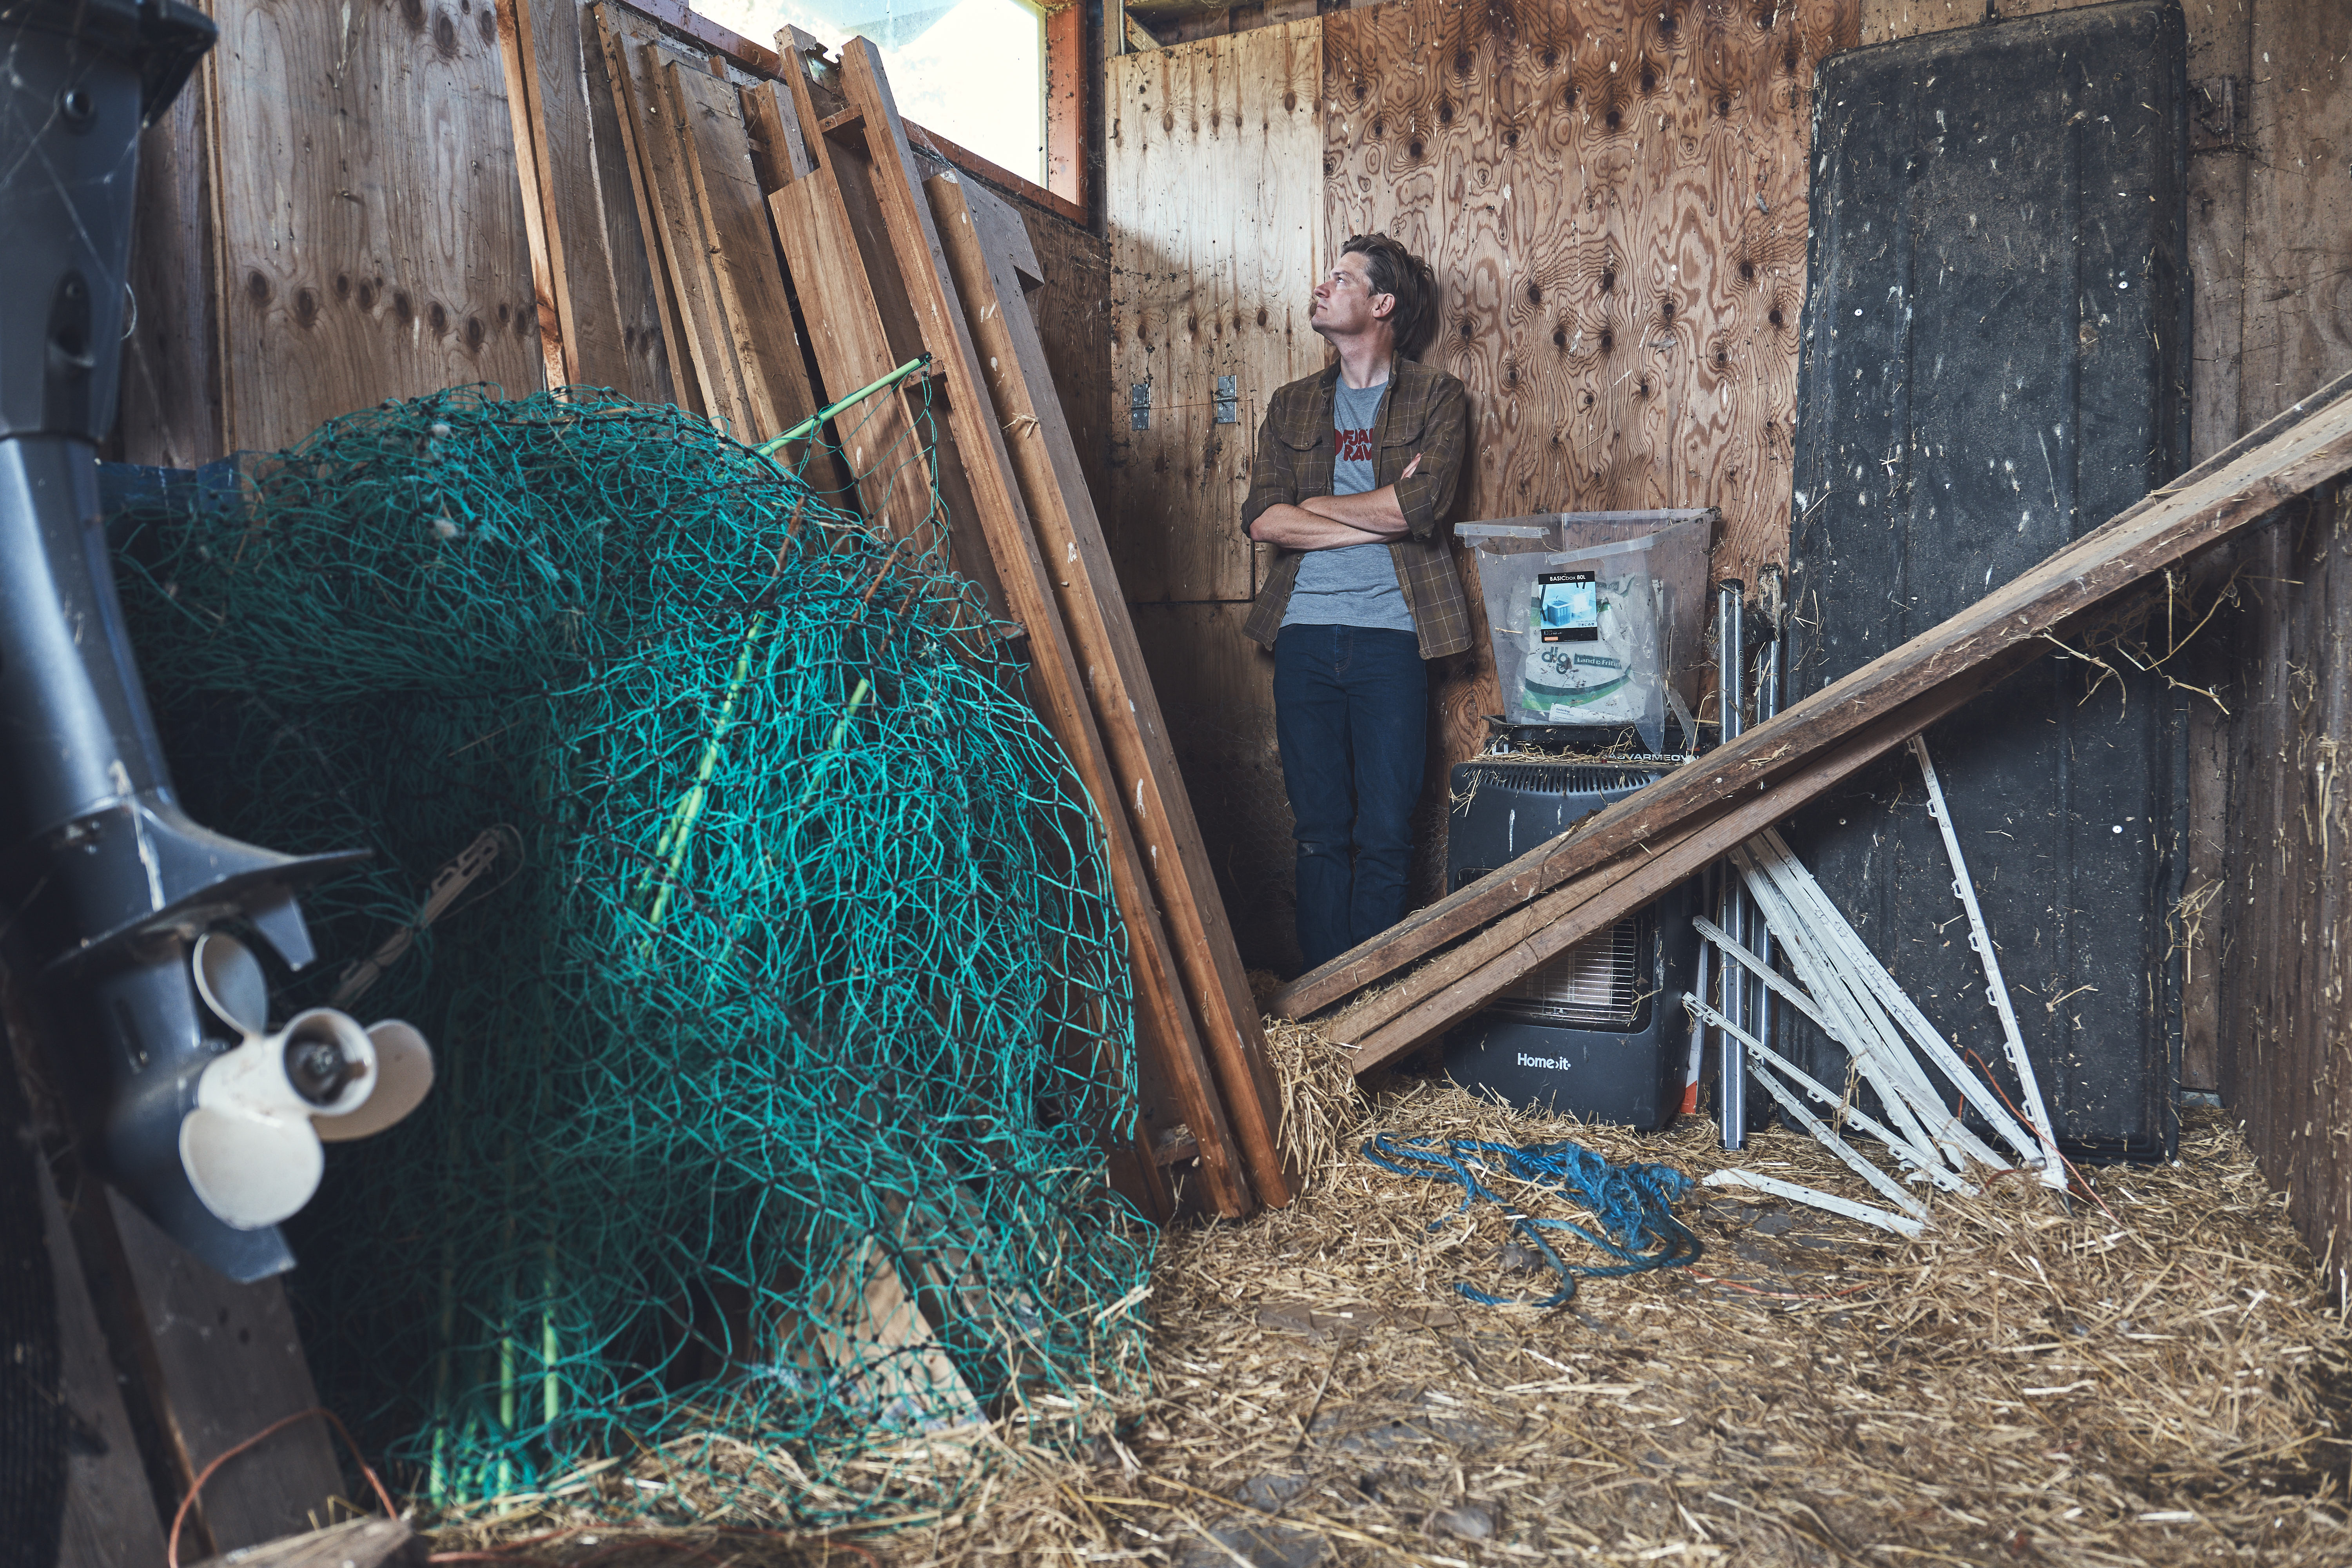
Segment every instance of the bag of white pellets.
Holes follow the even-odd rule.
[[[1668,704],[1665,637],[1670,592],[1653,553],[1661,531],[1577,549],[1559,550],[1559,525],[1516,520],[1506,523],[1465,523],[1456,531],[1474,545],[1493,638],[1506,720],[1516,724],[1634,728],[1653,752],[1663,749]],[[1704,524],[1693,535],[1704,541]]]

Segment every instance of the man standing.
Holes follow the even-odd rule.
[[[1352,236],[1312,298],[1309,324],[1338,352],[1333,365],[1280,388],[1268,402],[1242,524],[1249,538],[1280,547],[1277,562],[1245,625],[1246,635],[1274,650],[1277,738],[1297,839],[1297,936],[1310,969],[1388,929],[1403,916],[1412,846],[1411,819],[1423,776],[1428,683],[1423,661],[1466,649],[1471,642],[1467,609],[1444,531],[1467,446],[1467,395],[1461,383],[1412,359],[1433,333],[1438,299],[1431,267],[1385,234]]]

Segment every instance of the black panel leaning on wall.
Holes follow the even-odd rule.
[[[1792,549],[1794,696],[1805,696],[1946,618],[2103,521],[2186,467],[2186,33],[2176,4],[2133,1],[1872,46],[1831,58],[1820,71],[1812,185],[1811,289],[1800,387]],[[2177,1141],[2179,963],[2167,922],[2179,890],[2186,791],[2182,701],[2153,676],[2053,657],[1928,732],[2034,1067],[2063,1145],[2081,1155],[2168,1154]],[[1950,868],[1915,766],[1905,753],[1802,815],[1790,839],[1872,948],[1928,1014],[2017,1094],[1976,955],[1958,931]],[[1842,1082],[1844,1053],[1815,1036],[1801,1057]]]

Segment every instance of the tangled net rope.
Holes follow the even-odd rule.
[[[339,419],[255,470],[232,507],[187,497],[124,543],[123,596],[181,786],[208,822],[292,852],[366,846],[374,860],[304,899],[322,962],[276,986],[277,1015],[332,1001],[416,1023],[436,1046],[440,1079],[421,1111],[386,1134],[332,1148],[325,1187],[293,1228],[302,1265],[290,1280],[320,1391],[445,1511],[534,1497],[665,1519],[838,1524],[941,1507],[990,1445],[952,1441],[994,1415],[1067,1440],[1147,1380],[1140,1312],[1150,1234],[1108,1190],[1097,1138],[1133,1119],[1132,1014],[1124,945],[1083,787],[1033,711],[980,592],[948,571],[937,514],[926,544],[880,539],[793,475],[684,413],[580,391],[513,400],[464,388]]]
[[[1696,1263],[1703,1253],[1699,1239],[1674,1215],[1672,1208],[1696,1184],[1675,1167],[1654,1163],[1617,1164],[1568,1139],[1520,1148],[1479,1139],[1405,1138],[1381,1132],[1364,1144],[1362,1153],[1374,1163],[1400,1174],[1453,1183],[1465,1194],[1452,1215],[1460,1215],[1480,1201],[1499,1205],[1515,1229],[1529,1241],[1559,1281],[1559,1289],[1545,1299],[1524,1303],[1457,1281],[1454,1289],[1465,1298],[1485,1305],[1560,1306],[1575,1299],[1578,1278],[1606,1278]],[[1591,1211],[1600,1223],[1600,1231],[1572,1220],[1535,1215],[1486,1184],[1489,1175],[1565,1197]],[[1545,1233],[1571,1234],[1621,1261],[1608,1266],[1570,1265],[1560,1258]],[[1441,1216],[1427,1227],[1438,1230],[1450,1216]]]

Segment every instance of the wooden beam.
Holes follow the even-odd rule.
[[[1339,1016],[1329,1032],[1355,1049],[1349,1066],[1360,1076],[1436,1038],[1535,968],[1657,899],[1730,849],[1780,821],[1800,802],[1823,793],[1973,698],[1983,686],[1965,679],[1938,689],[1853,737],[1770,789],[1736,801],[1731,809],[1697,822],[1669,826],[1659,840],[1585,872],[1521,908],[1428,965]]]
[[[735,357],[719,292],[719,269],[695,200],[684,112],[677,92],[674,59],[657,45],[646,42],[628,53],[638,115],[636,127],[658,227],[658,244],[687,333],[689,362],[700,387],[705,416],[742,437],[764,422]]]
[[[424,1568],[428,1559],[425,1542],[402,1520],[375,1516],[353,1520],[238,1551],[234,1556],[213,1559],[196,1568]]]
[[[768,203],[778,240],[803,308],[820,376],[828,396],[843,395],[875,381],[911,357],[910,318],[895,345],[881,309],[834,153],[827,146],[805,71],[795,71],[782,84],[809,174],[771,194]],[[926,525],[939,477],[918,416],[919,389],[903,384],[840,416],[835,425],[866,518],[895,537],[915,537]]]
[[[740,96],[732,82],[679,68],[674,61],[667,68],[684,159],[725,331],[724,351],[731,353],[745,395],[749,423],[736,437],[756,444],[802,423],[818,408],[805,367],[764,198],[751,163],[751,133]]]
[[[614,108],[658,312],[676,402],[693,412],[706,413],[683,310],[663,255],[660,211],[647,160],[637,105],[640,91],[628,46],[648,42],[651,30],[625,8],[600,4],[589,8]]]
[[[1088,220],[1083,205],[1001,165],[937,132],[909,123],[905,126],[909,141],[960,171],[1084,227]]]
[[[1042,559],[1052,563],[1055,601],[1087,678],[1087,689],[1114,773],[1116,792],[1146,861],[1225,1105],[1260,1201],[1279,1207],[1292,1196],[1277,1142],[1280,1095],[1256,1007],[1059,401],[1022,280],[1040,273],[1031,243],[1018,216],[988,191],[945,174],[927,182],[932,209],[986,378]]]
[[[1250,1181],[1219,1099],[1126,815],[1118,808],[1116,780],[1043,563],[1003,439],[978,372],[979,359],[878,55],[869,41],[853,37],[842,53],[845,90],[864,119],[854,140],[862,149],[877,212],[918,331],[946,374],[948,426],[971,489],[971,520],[979,525],[997,568],[1006,602],[1031,634],[1032,687],[1038,711],[1066,752],[1095,804],[1111,860],[1115,893],[1129,927],[1136,975],[1139,1044],[1161,1053],[1189,1126],[1202,1142],[1203,1177],[1215,1208],[1231,1216],[1254,1208]]]
[[[279,1420],[320,1405],[281,1282],[274,1278],[246,1286],[230,1282],[194,1258],[113,1191],[88,1179],[61,1194],[81,1252],[95,1288],[102,1275],[116,1298],[113,1309],[131,1337],[177,1487],[183,1492],[214,1462]],[[297,1423],[219,1465],[194,1507],[183,1542],[209,1541],[212,1552],[233,1552],[322,1524],[345,1488],[326,1425],[316,1419]]]
[[[57,1568],[111,1568],[162,1563],[166,1555],[163,1528],[129,1417],[120,1382],[47,1161],[36,1158],[45,1245],[55,1282],[58,1328],[59,1397],[67,1411],[69,1430],[80,1439],[68,1442],[63,1531]]]
[[[889,373],[897,364],[863,268],[834,171],[822,169],[768,197],[772,222],[786,254],[810,330],[824,386],[851,392]],[[929,454],[903,389],[893,388],[837,417],[836,427],[856,486],[860,506],[873,524],[897,538],[920,532],[930,510],[933,480]]]
[[[1072,4],[1046,17],[1046,190],[1071,205],[1073,221],[1085,225],[1088,205],[1087,147],[1090,101],[1101,76],[1100,67],[1086,51],[1087,7]]]
[[[2281,503],[2352,465],[2352,379],[2347,376],[1959,614],[1755,728],[1727,745],[1607,808],[1576,827],[1296,982],[1274,997],[1273,1011],[1292,1017],[1317,1011],[1621,855],[1633,854],[1692,824],[1768,791],[1784,817],[1811,796],[1784,788],[1825,752],[1948,684],[2011,673],[2051,646],[2051,638],[2153,574],[2252,525]]]
[[[532,7],[528,0],[497,0],[496,16],[518,173],[521,183],[524,225],[530,256],[541,351],[547,386],[571,385],[581,380],[576,346],[577,329],[564,264],[562,230],[554,208],[551,153],[542,108],[532,26]]]
[[[770,195],[813,172],[815,166],[784,82],[770,81],[741,89],[741,102],[751,131],[755,164],[764,191]]]

